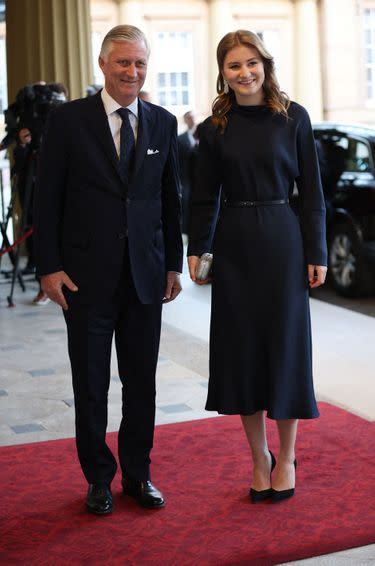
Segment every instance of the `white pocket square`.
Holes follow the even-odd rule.
[[[159,153],[159,150],[158,149],[152,150],[154,149],[147,149],[147,155],[151,155]]]

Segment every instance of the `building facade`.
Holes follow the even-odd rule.
[[[211,103],[215,95],[217,72],[215,53],[218,42],[225,33],[237,29],[249,29],[260,34],[275,59],[277,74],[281,87],[289,96],[307,107],[313,120],[335,120],[375,124],[375,0],[193,0],[176,2],[171,0],[91,0],[92,44],[95,82],[101,84],[102,80],[97,61],[101,40],[109,28],[120,23],[128,23],[139,26],[149,37],[152,52],[145,89],[150,92],[153,101],[164,106],[179,117],[192,107],[200,117],[209,114]]]
[[[218,42],[225,33],[242,27],[259,33],[275,59],[277,74],[281,87],[293,99],[306,106],[313,120],[335,120],[375,125],[375,0],[118,0],[90,0],[91,38],[94,82],[102,85],[102,75],[97,62],[101,42],[107,30],[120,23],[131,23],[143,29],[149,38],[152,50],[147,81],[145,85],[155,103],[163,105],[180,118],[188,109],[194,109],[200,119],[209,114],[212,101],[216,94],[217,67],[215,53]],[[8,105],[5,51],[5,2],[0,0],[0,107],[3,111]],[[4,122],[1,115],[0,130]],[[54,76],[48,80],[60,80]],[[40,80],[39,74],[33,80]],[[16,0],[21,3],[29,0]]]

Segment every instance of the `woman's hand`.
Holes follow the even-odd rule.
[[[188,264],[190,277],[193,282],[196,282],[196,272],[199,262],[199,256],[190,256],[186,259],[188,260]]]
[[[325,266],[321,266],[309,264],[308,267],[308,276],[310,288],[315,288],[321,286],[325,282],[327,271],[327,267]]]
[[[200,257],[198,256],[188,256],[188,264],[190,276],[191,280],[199,285],[203,285],[208,283],[210,279],[211,278],[205,278],[207,279],[201,280],[196,278],[196,273],[200,259]]]

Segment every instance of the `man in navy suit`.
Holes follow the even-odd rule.
[[[146,77],[149,49],[145,35],[137,28],[127,25],[114,27],[104,39],[99,60],[105,79],[105,88],[94,96],[67,103],[49,116],[41,152],[35,207],[36,262],[43,289],[49,297],[63,308],[68,330],[68,347],[72,370],[76,417],[76,442],[81,467],[89,485],[86,503],[88,511],[98,514],[106,514],[112,511],[111,483],[116,473],[117,463],[105,440],[107,423],[107,398],[110,379],[111,340],[115,337],[119,374],[123,388],[123,414],[118,437],[118,455],[122,473],[123,492],[135,498],[143,506],[156,509],[164,505],[163,495],[151,482],[149,466],[153,441],[155,410],[155,375],[159,345],[162,303],[173,300],[181,290],[179,275],[182,269],[182,250],[176,119],[164,109],[137,98]]]
[[[178,136],[178,147],[181,183],[182,187],[182,231],[184,234],[188,234],[188,226],[190,214],[190,197],[193,180],[194,166],[194,158],[196,154],[197,145],[197,141],[194,136],[196,129],[195,117],[192,111],[187,111],[183,117],[188,130]]]

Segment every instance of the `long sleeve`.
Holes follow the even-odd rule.
[[[211,250],[213,235],[217,217],[220,199],[221,175],[221,170],[219,158],[217,154],[217,149],[216,138],[218,134],[211,121],[210,117],[202,124],[197,161],[197,168],[193,185],[191,197],[191,213],[189,231],[189,238],[188,255],[200,255]]]
[[[41,149],[34,202],[34,236],[37,271],[38,275],[42,275],[62,270],[61,245],[61,226],[64,202],[65,180],[67,172],[67,145],[65,139],[65,124],[64,117],[61,111],[54,111],[49,115]]]
[[[324,199],[314,138],[309,117],[306,111],[301,107],[303,111],[297,130],[297,149],[299,176],[295,178],[300,198],[300,219],[307,264],[320,265],[327,265],[326,222],[326,212]]]
[[[166,271],[171,271],[182,272],[183,254],[183,248],[180,224],[181,220],[181,205],[180,184],[178,168],[177,124],[175,117],[172,122],[170,147],[165,169],[163,176],[162,203],[162,216],[165,246],[166,266]]]

